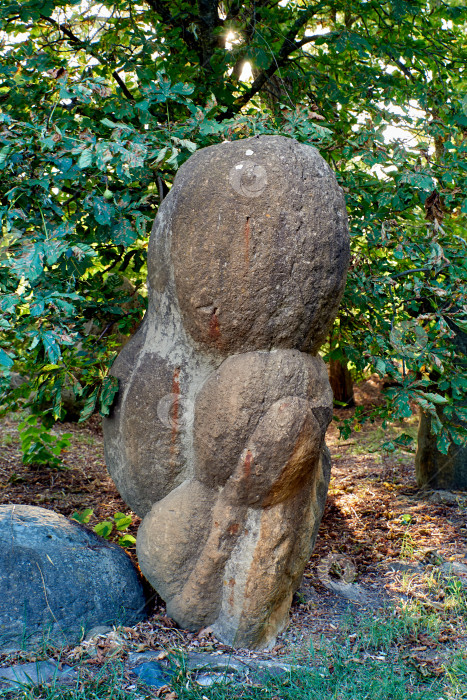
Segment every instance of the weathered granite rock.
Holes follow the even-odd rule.
[[[156,217],[148,251],[149,308],[141,328],[120,354],[111,372],[120,379],[119,399],[111,416],[103,422],[108,469],[127,504],[143,518],[136,545],[141,569],[167,603],[169,613],[180,624],[192,630],[210,624],[218,637],[235,646],[263,647],[269,645],[287,621],[289,606],[313,547],[326,496],[331,462],[323,438],[332,413],[332,394],[324,364],[317,353],[334,318],[343,291],[349,255],[347,220],[343,196],[329,167],[314,148],[284,137],[262,136],[205,148],[194,154],[180,170]]]
[[[45,642],[57,644],[76,643],[89,628],[104,624],[133,624],[145,617],[145,597],[135,569],[130,559],[121,548],[104,540],[82,526],[46,509],[21,505],[2,505],[0,511],[0,649],[5,650],[26,647]]]
[[[149,661],[134,667],[133,672],[139,679],[147,685],[158,688],[165,686],[169,683],[174,673],[171,669],[164,668],[158,661]]]
[[[190,158],[177,177],[171,226],[172,230],[171,253],[176,290],[185,328],[195,340],[226,355],[253,349],[290,348],[315,352],[324,341],[330,323],[336,314],[343,288],[348,255],[347,219],[341,191],[329,167],[314,148],[283,137],[259,137],[203,149]],[[149,252],[150,260],[157,258],[159,236],[155,235]],[[152,287],[160,269],[159,265],[150,268],[149,277]]]

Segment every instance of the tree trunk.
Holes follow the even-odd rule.
[[[335,360],[331,359],[329,369],[329,378],[333,393],[335,402],[338,402],[339,407],[353,407],[355,403],[353,391],[353,382],[351,374],[348,368],[347,364],[343,364],[340,360]]]
[[[417,483],[421,486],[425,486],[437,489],[450,489],[467,490],[467,446],[459,446],[451,444],[447,455],[443,454],[437,449],[436,436],[431,433],[431,417],[421,411],[418,435],[418,444],[415,460]]]

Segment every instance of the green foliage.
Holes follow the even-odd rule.
[[[132,516],[119,512],[117,512],[111,520],[99,522],[94,528],[94,531],[100,536],[106,539],[110,539],[113,534],[120,546],[125,547],[133,547],[137,540],[131,535],[127,533],[123,534],[132,523]]]
[[[413,536],[408,526],[402,536],[401,543],[400,555],[401,559],[405,559],[412,560],[416,549],[416,544],[414,540]]]
[[[18,426],[19,430],[23,463],[33,465],[43,465],[53,468],[63,468],[60,457],[61,453],[69,447],[71,438],[71,433],[64,433],[59,437],[51,434],[35,415],[29,415]]]
[[[99,397],[100,413],[103,416],[109,415],[110,410],[118,391],[119,385],[118,379],[109,375],[104,378],[101,387],[94,388],[94,389],[88,397],[81,412],[79,423],[82,422],[89,418],[93,414]]]
[[[82,421],[96,411],[108,415],[118,388],[107,372],[123,337],[136,329],[145,308],[145,259],[150,225],[178,167],[199,147],[261,133],[283,133],[317,146],[335,171],[346,194],[351,230],[352,262],[345,295],[328,354],[349,363],[360,373],[371,368],[391,383],[381,415],[393,419],[409,417],[415,404],[431,416],[440,451],[465,440],[466,398],[467,306],[465,221],[467,212],[465,30],[467,11],[460,3],[329,0],[307,4],[250,2],[207,4],[146,0],[141,6],[117,0],[102,4],[31,0],[20,5],[4,5],[0,10],[1,45],[0,88],[0,302],[2,337],[0,348],[0,406],[5,412],[28,404],[39,415],[44,404],[52,407],[45,422],[65,418],[63,395],[71,390],[83,405]],[[240,73],[246,60],[252,66],[254,82]],[[28,380],[12,388],[12,371]],[[362,412],[344,432],[367,418]],[[137,290],[128,293],[124,278],[129,279]]]
[[[98,522],[93,528],[95,533],[105,539],[111,539],[117,541],[119,545],[125,548],[133,547],[136,542],[135,537],[125,532],[132,524],[133,520],[131,515],[127,515],[121,512],[116,512],[112,519]],[[88,524],[94,513],[93,509],[87,508],[83,512],[74,512],[71,518],[82,524]]]
[[[109,539],[113,529],[113,523],[110,521],[103,521],[94,526],[94,531],[100,536],[106,539]]]
[[[94,512],[93,509],[87,508],[84,511],[80,512],[74,512],[71,518],[82,524],[88,524]]]
[[[408,525],[412,523],[412,516],[409,514],[403,514],[402,516],[401,514],[400,520],[401,524]]]
[[[403,433],[393,440],[385,442],[380,448],[386,451],[386,452],[391,453],[401,448],[405,448],[410,447],[414,439],[411,435]]]

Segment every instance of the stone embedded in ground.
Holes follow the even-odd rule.
[[[169,684],[174,673],[171,669],[165,668],[157,661],[148,661],[136,666],[132,669],[134,674],[147,685],[158,688],[162,687]]]
[[[409,574],[420,574],[424,572],[424,568],[421,564],[417,563],[395,560],[385,562],[384,567],[390,572],[399,572]]]
[[[357,583],[344,583],[340,581],[335,581],[331,580],[323,584],[327,589],[334,593],[353,602],[364,604],[370,603],[375,598],[364,587]]]
[[[440,569],[446,576],[451,577],[457,577],[460,582],[464,588],[467,588],[467,565],[463,564],[460,562],[452,561],[454,562],[446,562],[441,565]]]
[[[102,636],[101,637],[105,636],[109,633],[112,632],[112,628],[107,625],[100,625],[93,627],[87,632],[85,637],[85,641],[89,641],[96,637]]]
[[[104,540],[82,526],[69,520],[63,516],[42,508],[20,505],[2,505],[0,509],[0,649],[6,651],[48,643],[59,645],[77,643],[84,633],[97,625],[133,624],[145,617],[145,598],[136,570],[126,553],[119,547]]]
[[[458,505],[459,501],[459,496],[454,493],[444,490],[435,491],[430,495],[428,500],[433,503],[440,503],[452,505]]]
[[[166,674],[173,674],[176,667],[180,667],[189,672],[191,680],[200,685],[209,686],[221,681],[228,682],[263,684],[272,678],[289,677],[291,672],[303,670],[303,667],[280,660],[269,660],[246,657],[238,657],[231,653],[220,653],[212,654],[201,652],[184,651],[182,656],[178,653],[169,655],[162,660],[158,660],[159,652],[131,652],[128,657],[128,668],[143,680],[139,670],[146,667],[156,665]]]
[[[156,217],[148,249],[148,312],[139,331],[120,354],[111,371],[120,381],[119,397],[112,415],[103,422],[107,466],[124,499],[143,519],[136,542],[140,568],[166,602],[168,612],[181,626],[195,630],[210,624],[219,639],[234,646],[267,647],[286,623],[290,604],[312,550],[326,499],[331,460],[323,439],[332,414],[332,395],[324,364],[317,353],[333,321],[343,290],[350,251],[344,197],[329,167],[314,148],[284,137],[262,136],[200,149],[182,166]]]
[[[69,684],[76,681],[77,671],[72,667],[60,664],[54,660],[49,659],[47,660],[14,665],[0,668],[0,689],[4,691],[13,690],[18,690],[23,687],[53,683],[54,685],[65,684]]]

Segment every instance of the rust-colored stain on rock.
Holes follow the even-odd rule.
[[[234,535],[238,534],[240,526],[238,523],[233,523],[235,524],[230,525],[228,529],[228,531],[230,535]]]
[[[250,217],[247,215],[244,230],[244,249],[245,263],[248,267],[249,264],[250,250]]]
[[[214,309],[210,317],[209,324],[209,337],[215,340],[219,339],[220,335],[220,329],[219,320],[217,314],[217,308]]]
[[[249,478],[251,474],[251,468],[253,461],[253,456],[251,451],[247,449],[247,451],[244,462],[244,474],[246,478]]]
[[[234,607],[234,596],[235,580],[234,578],[230,578],[229,583],[230,588],[229,603],[230,607]]]
[[[179,378],[180,372],[180,368],[178,367],[174,369],[172,381],[172,386],[173,402],[171,408],[171,415],[170,415],[172,427],[171,442],[171,450],[172,456],[175,452],[177,435],[179,426],[180,392],[180,383]]]

